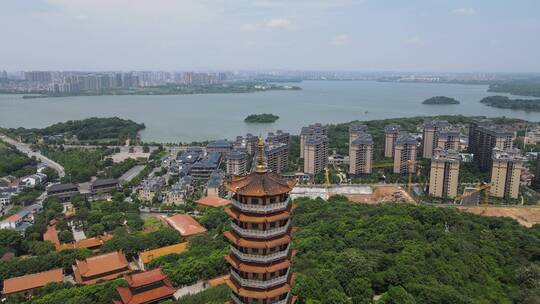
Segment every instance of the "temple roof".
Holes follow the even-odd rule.
[[[16,293],[37,288],[44,287],[47,283],[56,282],[63,282],[63,268],[59,268],[43,272],[26,275],[12,278],[4,280],[3,285],[3,290],[2,292],[4,295]]]
[[[229,241],[236,245],[241,247],[256,248],[272,248],[284,244],[290,243],[291,239],[291,236],[287,234],[278,237],[270,240],[254,240],[243,238],[238,235],[232,231],[227,231],[223,234]]]
[[[287,181],[277,174],[270,172],[253,172],[246,176],[233,176],[230,182],[226,184],[227,189],[237,194],[247,196],[256,196],[260,197],[265,196],[274,196],[290,192],[293,188],[295,184],[295,181]]]
[[[280,220],[284,220],[290,217],[290,214],[294,206],[290,206],[289,208],[283,211],[274,214],[268,215],[249,215],[241,212],[236,209],[232,208],[226,208],[225,213],[235,220],[243,222],[262,223],[266,223],[275,222]]]
[[[290,259],[286,259],[264,264],[250,263],[243,262],[239,260],[233,255],[228,255],[224,257],[224,258],[231,266],[241,272],[258,273],[270,273],[291,267],[291,263]],[[296,251],[292,251],[291,256],[296,255]]]
[[[240,286],[237,286],[233,280],[229,279],[226,280],[227,285],[237,294],[243,297],[246,297],[260,299],[267,299],[275,297],[290,291],[292,283],[293,283],[296,277],[296,273],[293,273],[290,278],[288,282],[276,288],[267,290],[256,290],[244,288]]]

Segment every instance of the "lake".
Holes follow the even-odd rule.
[[[399,83],[368,81],[305,81],[297,85],[303,88],[299,91],[272,91],[259,93],[143,96],[88,96],[34,99],[22,99],[20,95],[0,94],[0,127],[42,127],[62,121],[92,117],[107,117],[116,116],[146,123],[146,128],[141,134],[143,141],[170,142],[188,142],[202,140],[226,138],[230,139],[249,132],[255,135],[262,135],[278,129],[298,134],[301,127],[315,122],[328,123],[337,123],[355,120],[367,120],[425,115],[454,114],[515,117],[533,121],[540,121],[540,112],[527,112],[519,110],[500,109],[489,107],[478,102],[481,98],[492,95],[506,95],[489,93],[485,85],[438,84],[422,83]],[[242,121],[248,114],[271,113],[281,116],[279,120],[270,124],[247,124]],[[460,101],[460,105],[421,105],[422,100],[438,95],[453,97]]]

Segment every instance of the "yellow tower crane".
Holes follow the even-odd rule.
[[[491,186],[491,184],[487,183],[481,183],[472,191],[467,193],[461,194],[463,195],[458,196],[454,199],[454,203],[455,203],[466,198],[483,191],[483,193],[482,204],[487,206],[489,203],[489,193]]]

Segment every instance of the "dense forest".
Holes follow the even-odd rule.
[[[272,114],[265,113],[263,114],[252,114],[247,116],[244,120],[244,122],[251,123],[272,123],[278,120],[279,116]]]
[[[113,143],[122,142],[128,138],[135,140],[139,131],[145,128],[145,124],[139,124],[130,120],[122,119],[117,117],[107,118],[101,118],[93,117],[82,120],[72,120],[65,122],[57,123],[47,127],[39,129],[12,128],[4,130],[8,134],[14,137],[20,136],[30,142],[35,142],[38,137],[48,136],[61,135],[68,140],[75,138],[79,141],[115,142]]]
[[[442,105],[455,104],[459,104],[461,103],[457,100],[453,98],[444,96],[436,96],[427,99],[422,102],[422,104],[433,105]]]
[[[540,97],[540,78],[536,77],[536,78],[525,79],[508,81],[502,82],[498,82],[490,84],[488,91],[490,92],[505,93],[509,93],[514,95],[529,96]]]
[[[28,158],[25,154],[20,152],[14,147],[4,142],[0,141],[0,178],[7,175],[11,175],[19,177],[35,173],[37,162],[35,159]]]
[[[517,109],[528,111],[540,111],[540,99],[512,99],[506,96],[502,96],[496,95],[498,96],[491,96],[483,98],[480,102],[489,106],[498,108]]]

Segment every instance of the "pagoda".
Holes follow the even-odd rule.
[[[283,304],[295,303],[295,298],[290,293],[295,274],[290,271],[292,259],[295,253],[291,248],[290,244],[293,232],[290,216],[294,208],[290,200],[289,193],[295,185],[295,181],[287,181],[277,174],[268,171],[265,158],[264,147],[264,141],[260,139],[258,145],[258,151],[257,162],[255,170],[246,176],[233,176],[226,186],[228,190],[232,192],[231,206],[224,211],[232,218],[231,229],[223,234],[231,243],[230,253],[225,258],[231,267],[229,277],[226,282],[232,291],[231,298],[233,304],[250,303],[268,304],[272,303]]]

